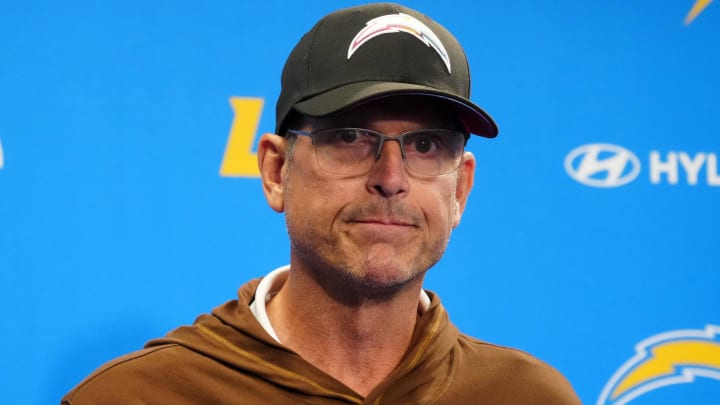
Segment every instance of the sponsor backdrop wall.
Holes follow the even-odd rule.
[[[478,158],[477,181],[466,213],[444,259],[428,274],[426,288],[439,292],[455,323],[472,336],[530,351],[566,373],[586,404],[710,404],[720,399],[720,171],[718,159],[720,152],[720,5],[704,1],[467,1],[448,2],[410,1],[406,4],[428,13],[456,34],[466,47],[474,77],[472,98],[496,117],[502,132],[496,140],[473,138],[469,147]],[[0,301],[1,321],[0,377],[5,403],[56,404],[61,395],[103,362],[130,351],[234,297],[239,285],[289,261],[283,218],[264,204],[253,158],[257,135],[274,129],[274,108],[282,63],[296,41],[322,14],[355,2],[137,1],[0,2]]]

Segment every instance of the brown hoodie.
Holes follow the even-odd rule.
[[[249,308],[259,280],[253,280],[239,289],[239,298],[215,309],[211,315],[201,315],[192,326],[183,326],[171,332],[164,338],[150,341],[143,350],[119,358],[106,364],[89,376],[62,399],[63,405],[164,404],[404,404],[575,405],[581,403],[567,380],[553,368],[523,352],[486,343],[459,333],[448,317],[437,296],[431,293],[431,305],[425,313],[419,316],[410,347],[395,370],[365,398],[307,362],[297,354],[274,341],[259,324]]]

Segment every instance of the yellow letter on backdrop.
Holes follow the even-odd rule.
[[[230,103],[234,111],[234,117],[220,171],[220,176],[231,177],[259,177],[259,172],[256,154],[252,151],[257,130],[261,117],[264,99],[260,98],[247,98],[231,97]]]

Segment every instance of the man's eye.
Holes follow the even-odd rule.
[[[365,138],[360,131],[352,129],[333,129],[329,130],[323,130],[316,133],[314,137],[314,142],[316,146],[320,145],[324,145],[338,147],[346,147],[351,146],[353,147],[361,143]]]
[[[418,152],[423,154],[432,152],[436,150],[441,145],[438,139],[434,137],[430,136],[421,136],[413,140],[412,145],[414,150]]]
[[[339,131],[336,135],[336,140],[345,143],[354,143],[359,140],[360,134],[359,136],[358,131],[352,130],[342,130],[344,131]]]

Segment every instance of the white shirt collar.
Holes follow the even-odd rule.
[[[279,339],[271,324],[266,311],[266,304],[279,290],[286,281],[290,267],[289,265],[285,265],[274,270],[265,276],[261,281],[257,287],[254,300],[250,305],[250,309],[260,324],[271,337],[280,343]],[[428,309],[431,301],[427,293],[423,290],[421,290],[418,307],[418,312],[422,314]]]

